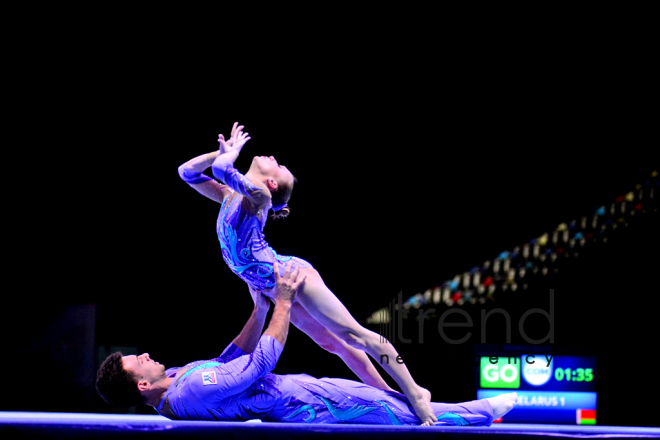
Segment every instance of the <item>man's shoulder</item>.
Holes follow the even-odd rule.
[[[218,358],[208,360],[203,360],[192,362],[178,369],[178,374],[177,383],[181,382],[193,375],[197,375],[198,376],[208,369],[212,369],[219,366],[223,364]]]

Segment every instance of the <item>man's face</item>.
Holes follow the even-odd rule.
[[[148,353],[145,353],[138,356],[132,355],[123,356],[122,361],[124,369],[134,374],[140,380],[145,380],[152,383],[164,376],[165,367],[159,363],[151,360]]]

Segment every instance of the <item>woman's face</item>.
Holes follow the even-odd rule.
[[[265,157],[267,156],[254,156],[251,167],[255,167],[262,174],[267,177],[272,178],[278,182],[287,182],[293,185],[293,174],[284,166],[279,164],[273,156]]]

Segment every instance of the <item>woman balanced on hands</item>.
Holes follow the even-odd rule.
[[[283,273],[289,261],[303,279],[291,311],[291,322],[326,350],[339,356],[365,384],[385,390],[393,391],[382,378],[366,354],[378,361],[385,355],[390,359],[396,359],[398,355],[392,343],[381,343],[381,336],[361,326],[323,281],[319,273],[306,261],[297,257],[278,255],[265,240],[263,231],[270,209],[274,218],[285,217],[289,214],[288,204],[294,184],[294,176],[286,166],[279,164],[273,156],[255,156],[247,172],[243,176],[233,165],[250,136],[235,122],[229,141],[219,134],[219,150],[193,158],[179,167],[179,176],[198,192],[221,205],[217,221],[217,232],[224,260],[231,270],[253,289],[273,298],[275,290],[274,266],[278,265],[279,273]],[[388,362],[381,365],[395,381],[424,425],[433,425],[437,419],[430,404],[432,393],[416,384],[404,363]],[[217,181],[202,173],[210,166]]]

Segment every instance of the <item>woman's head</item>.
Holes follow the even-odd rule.
[[[295,177],[291,176],[294,178],[290,181],[280,182],[275,189],[271,189],[271,198],[273,209],[273,214],[270,216],[274,219],[285,218],[289,215],[290,210],[288,206],[288,202],[292,194],[293,186],[296,181]]]
[[[255,156],[253,160],[250,171],[259,173],[264,180],[271,194],[271,200],[274,208],[282,208],[273,211],[272,218],[284,218],[288,216],[289,210],[287,204],[291,196],[294,184],[296,180],[292,173],[288,169],[287,167],[278,163],[273,156]]]

